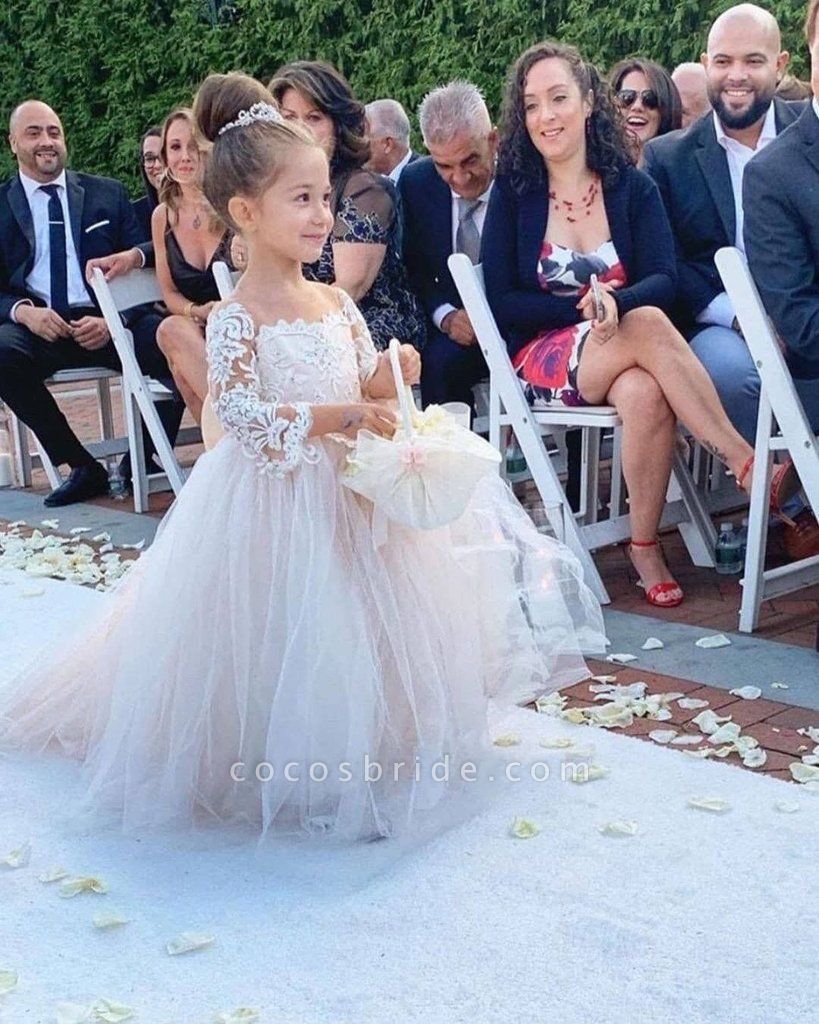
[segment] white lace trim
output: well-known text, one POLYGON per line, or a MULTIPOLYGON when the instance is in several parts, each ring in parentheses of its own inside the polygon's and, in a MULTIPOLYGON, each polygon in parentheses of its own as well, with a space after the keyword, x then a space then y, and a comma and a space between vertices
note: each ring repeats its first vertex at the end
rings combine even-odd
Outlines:
POLYGON ((302 402, 292 403, 293 419, 279 414, 280 403, 277 399, 264 400, 257 368, 257 358, 253 343, 255 336, 253 320, 239 303, 231 303, 215 314, 208 322, 206 344, 210 381, 215 392, 213 404, 214 412, 226 431, 237 438, 244 452, 267 475, 281 477, 296 468, 301 461, 316 463, 321 455, 315 446, 306 443, 313 420, 310 404, 302 402), (280 458, 272 453, 282 453, 280 458))

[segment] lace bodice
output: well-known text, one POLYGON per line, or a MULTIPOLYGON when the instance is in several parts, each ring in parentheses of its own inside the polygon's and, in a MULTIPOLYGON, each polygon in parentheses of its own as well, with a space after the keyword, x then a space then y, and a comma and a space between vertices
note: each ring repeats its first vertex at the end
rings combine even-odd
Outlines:
POLYGON ((206 336, 209 388, 215 414, 226 433, 238 439, 244 452, 268 475, 282 476, 304 462, 316 462, 321 457, 320 447, 307 441, 313 418, 311 406, 360 402, 362 398, 361 386, 376 371, 377 355, 364 319, 349 296, 338 289, 342 301, 339 309, 312 323, 301 320, 257 326, 245 307, 235 301, 215 311, 208 319, 206 336))

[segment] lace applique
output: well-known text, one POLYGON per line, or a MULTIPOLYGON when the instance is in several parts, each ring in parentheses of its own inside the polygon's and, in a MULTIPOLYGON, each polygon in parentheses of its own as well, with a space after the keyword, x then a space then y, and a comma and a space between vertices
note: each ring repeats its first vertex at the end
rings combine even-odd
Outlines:
POLYGON ((343 298, 343 310, 348 317, 356 352, 359 374, 359 380, 363 384, 370 380, 376 371, 378 363, 378 354, 373 343, 371 335, 365 319, 356 305, 348 294, 342 290, 338 289, 343 298))
POLYGON ((268 475, 280 477, 296 468, 301 461, 316 463, 321 455, 315 446, 306 443, 312 423, 312 412, 309 404, 304 402, 282 405, 274 398, 266 398, 258 373, 255 343, 256 332, 252 318, 239 303, 231 303, 210 317, 206 332, 206 345, 209 380, 215 414, 226 431, 238 439, 244 452, 268 475))

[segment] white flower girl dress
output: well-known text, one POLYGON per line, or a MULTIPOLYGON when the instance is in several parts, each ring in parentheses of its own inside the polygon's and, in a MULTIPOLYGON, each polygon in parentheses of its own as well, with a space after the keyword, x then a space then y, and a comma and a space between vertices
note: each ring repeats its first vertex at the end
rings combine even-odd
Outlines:
POLYGON ((151 547, 76 640, 27 670, 0 693, 0 744, 31 749, 55 748, 83 761, 88 778, 87 805, 129 831, 206 822, 247 823, 262 832, 332 836, 344 841, 411 831, 453 789, 429 771, 445 757, 453 765, 488 755, 487 702, 519 703, 586 677, 582 654, 604 650, 602 615, 570 551, 538 533, 503 481, 494 474, 480 483, 465 514, 447 527, 421 532, 390 523, 383 544, 372 533, 372 505, 339 482, 351 443, 342 437, 308 438, 312 404, 361 402, 361 385, 375 370, 377 357, 365 324, 350 298, 339 291, 339 309, 318 322, 259 324, 235 301, 214 311, 207 326, 211 402, 225 435, 200 458, 151 547))

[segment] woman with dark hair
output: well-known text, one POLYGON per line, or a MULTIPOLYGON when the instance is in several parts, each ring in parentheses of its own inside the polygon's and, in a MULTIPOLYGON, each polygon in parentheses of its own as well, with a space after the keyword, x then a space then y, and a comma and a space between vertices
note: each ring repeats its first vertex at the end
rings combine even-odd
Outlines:
POLYGON ((164 167, 161 152, 161 128, 153 125, 146 131, 141 140, 139 156, 140 172, 145 188, 145 194, 131 203, 138 220, 144 241, 151 240, 151 216, 159 201, 158 192, 164 167))
POLYGON ((487 295, 528 398, 535 403, 613 404, 623 420, 623 472, 629 489, 632 535, 630 555, 649 602, 656 607, 676 607, 684 596, 667 567, 656 537, 671 469, 677 417, 711 451, 728 464, 742 486, 749 490, 753 451, 727 419, 709 376, 661 309, 670 305, 676 287, 675 244, 655 182, 633 166, 622 118, 605 83, 574 47, 546 41, 527 50, 514 65, 507 86, 497 177, 487 211, 482 248, 487 295), (602 309, 597 309, 590 281, 593 273, 599 278, 602 309))
POLYGON ((682 101, 677 88, 667 71, 656 62, 637 57, 621 61, 612 68, 609 77, 616 100, 625 120, 626 128, 636 147, 637 153, 637 166, 642 166, 644 145, 653 138, 682 127, 682 101))
POLYGON ((285 119, 303 122, 324 149, 330 162, 334 227, 318 261, 304 269, 312 280, 335 284, 345 290, 360 307, 377 348, 384 350, 393 336, 421 348, 426 334, 422 310, 409 286, 401 254, 401 224, 397 193, 391 181, 364 168, 371 154, 367 139, 364 106, 355 98, 346 80, 334 67, 322 61, 297 61, 279 68, 268 86, 285 119))

